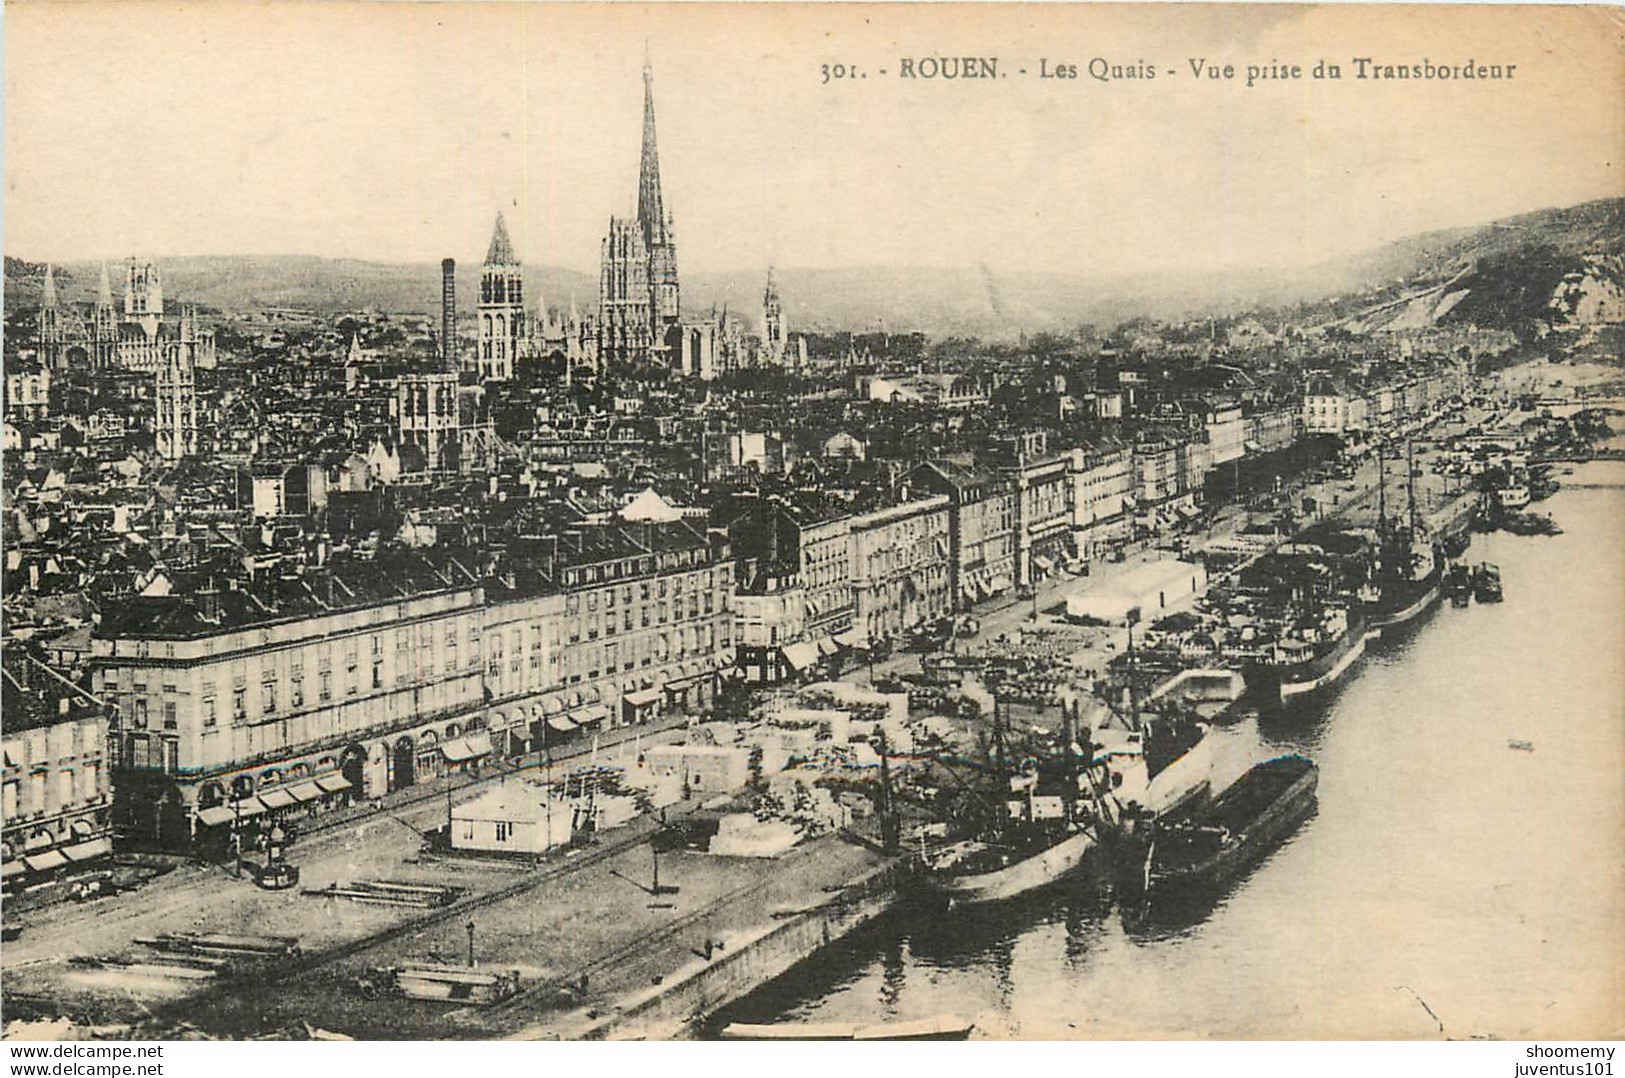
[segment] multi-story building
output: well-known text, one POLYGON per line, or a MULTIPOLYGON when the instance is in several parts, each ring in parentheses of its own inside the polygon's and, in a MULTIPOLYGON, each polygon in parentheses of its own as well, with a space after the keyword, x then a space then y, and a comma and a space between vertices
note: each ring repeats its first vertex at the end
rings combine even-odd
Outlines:
POLYGON ((1029 455, 1023 451, 1015 462, 1001 470, 1015 490, 1016 524, 1016 581, 1030 586, 1051 575, 1076 555, 1073 546, 1073 469, 1080 464, 1071 453, 1029 455))
POLYGON ((1017 494, 1007 477, 939 461, 920 465, 911 475, 911 482, 920 490, 947 495, 950 503, 950 590, 956 610, 968 610, 973 604, 1013 589, 1017 573, 1017 494))
POLYGON ((56 874, 106 857, 112 850, 112 781, 107 759, 109 719, 105 703, 15 646, 7 648, 3 670, 4 747, 3 806, 0 816, 0 872, 8 889, 46 880, 56 874))
POLYGON ((603 706, 612 725, 646 721, 661 709, 700 709, 711 703, 723 672, 734 664, 734 569, 727 540, 721 533, 705 534, 681 519, 667 523, 615 524, 564 529, 550 544, 553 576, 563 595, 563 618, 559 634, 561 703, 577 709, 603 706))
POLYGON ((1080 556, 1089 562, 1101 557, 1107 550, 1130 537, 1135 485, 1134 457, 1130 447, 1112 442, 1104 442, 1097 446, 1082 451, 1082 464, 1072 472, 1074 487, 1074 524, 1075 544, 1080 556))
POLYGON ((737 513, 726 525, 735 554, 750 571, 738 583, 739 666, 752 681, 778 681, 809 668, 819 659, 834 654, 839 637, 853 642, 854 611, 852 585, 852 515, 843 505, 782 498, 760 501, 737 513))
POLYGON ((6 418, 14 422, 46 420, 50 413, 51 372, 44 364, 14 362, 7 364, 4 381, 6 418))
POLYGON ((131 837, 173 849, 201 840, 223 848, 230 832, 287 810, 314 811, 350 796, 373 797, 408 786, 442 766, 443 746, 482 728, 486 689, 481 643, 485 601, 480 579, 456 558, 401 555, 285 573, 273 565, 257 567, 249 580, 205 578, 173 595, 136 597, 107 611, 92 639, 93 689, 117 708, 112 737, 118 794, 117 820, 131 837))
POLYGON ((850 528, 850 569, 853 599, 854 632, 863 639, 853 641, 866 647, 899 641, 904 634, 951 615, 954 605, 950 584, 950 503, 946 494, 907 500, 853 516, 850 528))
POLYGON ((1328 378, 1317 378, 1308 385, 1303 402, 1304 429, 1310 433, 1327 433, 1340 435, 1367 431, 1370 420, 1368 399, 1350 388, 1328 378))

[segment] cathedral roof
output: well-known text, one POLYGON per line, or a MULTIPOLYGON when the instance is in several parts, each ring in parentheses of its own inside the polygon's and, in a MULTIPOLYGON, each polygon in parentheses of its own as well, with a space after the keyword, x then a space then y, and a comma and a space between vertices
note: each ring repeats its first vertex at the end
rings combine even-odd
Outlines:
POLYGON ((485 265, 513 265, 517 262, 503 215, 500 211, 497 216, 489 248, 485 260, 485 265))

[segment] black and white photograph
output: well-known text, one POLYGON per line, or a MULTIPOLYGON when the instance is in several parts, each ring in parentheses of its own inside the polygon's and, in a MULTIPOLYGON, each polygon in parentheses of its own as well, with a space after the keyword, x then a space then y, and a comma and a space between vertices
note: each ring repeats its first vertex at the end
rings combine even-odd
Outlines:
MULTIPOLYGON (((3 877, 0 998, 8 1075, 202 1075, 145 1047, 233 1041, 208 1067, 425 1075, 488 1066, 594 1066, 596 1046, 446 1057, 431 1042, 1299 1041, 1299 1061, 1333 1060, 1330 1042, 1454 1042, 1484 1073, 1609 1075, 1625 1023, 1625 25, 1619 7, 1457 5, 9 1, 4 8, 3 877), (352 1050, 272 1042, 425 1042, 358 1071, 352 1050)), ((805 1047, 707 1048, 793 1069, 805 1047)), ((1063 1066, 1144 1071, 1124 1047, 1063 1066)))

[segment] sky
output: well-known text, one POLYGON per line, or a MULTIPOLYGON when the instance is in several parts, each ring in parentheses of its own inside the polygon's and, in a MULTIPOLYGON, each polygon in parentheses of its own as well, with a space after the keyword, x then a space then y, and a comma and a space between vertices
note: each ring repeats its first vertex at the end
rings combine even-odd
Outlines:
POLYGON ((1090 275, 1316 265, 1413 233, 1625 193, 1625 18, 1602 8, 952 5, 595 5, 97 0, 15 0, 5 9, 6 253, 35 260, 256 253, 409 261, 482 258, 497 210, 503 210, 525 260, 593 272, 608 217, 631 212, 636 194, 645 49, 653 67, 663 185, 684 271, 723 272, 777 266, 986 266, 1090 275), (1353 56, 1394 63, 1517 64, 1513 79, 1415 83, 1354 79, 1353 56), (1003 77, 992 80, 901 79, 901 59, 993 56, 1003 77), (1243 86, 1246 64, 1300 63, 1305 77, 1243 86), (1156 78, 1098 81, 1087 74, 1095 57, 1112 66, 1153 66, 1156 78), (1234 80, 1193 79, 1191 60, 1236 65, 1234 80), (1038 79, 1039 63, 1076 65, 1076 79, 1038 79), (1342 64, 1341 81, 1309 78, 1317 58, 1342 64), (865 76, 823 82, 823 64, 845 63, 865 76))

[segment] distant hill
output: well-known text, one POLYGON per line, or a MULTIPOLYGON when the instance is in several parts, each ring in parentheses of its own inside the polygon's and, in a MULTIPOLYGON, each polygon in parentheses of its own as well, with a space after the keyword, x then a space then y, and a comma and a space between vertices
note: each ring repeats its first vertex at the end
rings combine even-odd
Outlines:
MULTIPOLYGON (((792 330, 921 329, 938 336, 1012 337, 1021 332, 1068 330, 1086 322, 1106 327, 1142 315, 1163 320, 1227 315, 1264 308, 1298 307, 1305 314, 1364 328, 1464 321, 1496 326, 1542 319, 1604 320, 1618 317, 1625 238, 1625 200, 1615 199, 1540 211, 1482 226, 1423 234, 1395 242, 1363 255, 1303 270, 1083 276, 1048 273, 1005 273, 978 266, 950 268, 854 267, 827 269, 779 268, 776 272, 792 330)), ((434 312, 440 299, 438 264, 390 264, 296 256, 223 256, 163 259, 165 294, 226 312, 287 305, 329 312, 363 309, 434 312)), ((693 312, 724 306, 756 323, 766 267, 733 273, 684 275, 684 309, 693 312)), ((564 309, 573 297, 584 313, 596 303, 596 276, 559 268, 526 267, 527 298, 564 309)), ((44 267, 6 257, 5 295, 8 308, 37 304, 44 267)), ((67 299, 91 299, 100 277, 98 264, 72 263, 57 268, 58 288, 67 299)), ((469 260, 458 262, 458 296, 462 309, 472 308, 480 266, 469 260)))

